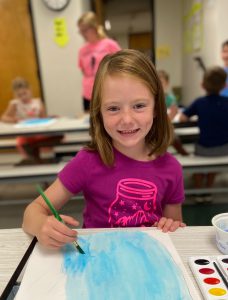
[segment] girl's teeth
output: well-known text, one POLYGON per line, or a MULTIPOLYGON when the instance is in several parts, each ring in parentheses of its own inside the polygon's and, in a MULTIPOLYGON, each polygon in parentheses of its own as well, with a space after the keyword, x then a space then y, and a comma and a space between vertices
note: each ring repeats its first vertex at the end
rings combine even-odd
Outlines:
POLYGON ((125 130, 120 132, 122 132, 122 133, 126 134, 130 134, 136 132, 138 130, 125 130))

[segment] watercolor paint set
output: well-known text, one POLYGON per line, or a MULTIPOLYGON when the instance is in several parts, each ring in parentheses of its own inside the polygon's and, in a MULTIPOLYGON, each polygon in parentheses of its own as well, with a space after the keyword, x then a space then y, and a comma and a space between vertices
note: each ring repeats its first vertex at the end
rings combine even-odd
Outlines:
POLYGON ((228 300, 228 255, 223 255, 219 256, 198 256, 190 257, 189 262, 190 267, 197 282, 203 296, 205 300, 228 300))

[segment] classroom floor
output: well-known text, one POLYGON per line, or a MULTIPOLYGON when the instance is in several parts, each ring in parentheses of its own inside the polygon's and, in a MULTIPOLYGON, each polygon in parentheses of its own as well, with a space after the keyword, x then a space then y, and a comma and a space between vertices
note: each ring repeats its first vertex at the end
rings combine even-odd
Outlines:
MULTIPOLYGON (((23 212, 27 204, 33 199, 37 198, 36 184, 32 183, 18 184, 0 184, 0 229, 7 228, 14 228, 21 227, 23 212)), ((187 196, 183 206, 183 211, 184 221, 189 225, 211 225, 211 218, 216 214, 226 212, 228 211, 228 194, 217 194, 213 196, 213 201, 210 203, 197 204, 192 196, 187 196)), ((84 199, 73 199, 68 202, 62 210, 61 213, 70 215, 79 220, 82 226, 82 213, 84 205, 84 199)), ((228 174, 217 174, 215 185, 220 186, 227 186, 228 182, 228 174)), ((185 186, 188 187, 192 185, 191 177, 185 179, 185 186)), ((0 155, 0 165, 6 162, 6 158, 0 155)))

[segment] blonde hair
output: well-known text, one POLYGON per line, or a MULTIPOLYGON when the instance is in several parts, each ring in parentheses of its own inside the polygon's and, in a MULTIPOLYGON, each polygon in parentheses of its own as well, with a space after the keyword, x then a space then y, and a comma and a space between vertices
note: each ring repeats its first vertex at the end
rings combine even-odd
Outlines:
POLYGON ((30 88, 30 86, 28 82, 28 80, 27 82, 24 78, 20 77, 15 78, 12 82, 12 90, 15 92, 22 88, 30 88))
POLYGON ((106 38, 107 36, 104 30, 104 27, 100 24, 99 23, 97 17, 95 13, 91 11, 84 13, 78 20, 77 24, 78 26, 83 25, 88 27, 93 28, 96 30, 98 35, 100 39, 106 38))
POLYGON ((163 78, 166 82, 169 82, 169 74, 164 70, 159 70, 157 71, 158 73, 159 78, 163 78))
POLYGON ((149 155, 155 154, 160 155, 164 154, 172 140, 172 127, 167 116, 164 94, 158 75, 150 59, 139 51, 130 49, 125 49, 112 54, 106 55, 101 62, 97 71, 94 84, 90 109, 90 128, 91 142, 88 149, 98 151, 99 154, 103 162, 108 166, 112 166, 114 163, 114 158, 112 140, 106 131, 104 127, 101 111, 102 93, 103 83, 107 75, 117 75, 132 76, 141 81, 150 91, 154 97, 155 101, 155 117, 153 123, 153 125, 145 138, 145 141, 150 150, 149 155))

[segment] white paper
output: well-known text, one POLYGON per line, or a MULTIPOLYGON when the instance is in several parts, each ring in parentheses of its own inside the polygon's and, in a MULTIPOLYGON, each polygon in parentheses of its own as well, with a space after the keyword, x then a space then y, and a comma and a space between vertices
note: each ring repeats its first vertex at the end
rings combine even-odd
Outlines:
MULTIPOLYGON (((16 297, 16 300, 48 300, 53 299, 58 300, 67 300, 66 289, 67 275, 63 271, 63 253, 60 251, 47 250, 37 243, 29 260, 19 291, 16 297)), ((163 245, 171 255, 176 264, 182 272, 183 278, 186 283, 190 294, 193 300, 198 300, 200 298, 194 287, 193 283, 188 275, 182 262, 168 234, 163 233, 158 230, 151 229, 143 232, 147 234, 152 238, 155 239, 163 245)), ((104 295, 100 295, 100 300, 110 300, 105 295, 105 289, 104 291, 104 295)), ((85 298, 80 298, 80 300, 94 299, 87 296, 85 290, 85 298)), ((109 232, 114 230, 109 230, 102 230, 99 232, 109 232)), ((84 233, 89 234, 94 232, 92 229, 90 233, 88 230, 84 233)), ((105 250, 105 238, 103 246, 105 250)), ((169 274, 170 278, 172 278, 173 274, 169 274)), ((127 278, 125 284, 129 284, 127 278)), ((127 232, 127 230, 122 229, 122 231, 127 232)), ((82 235, 83 237, 83 230, 81 230, 82 235)), ((131 232, 137 232, 132 230, 131 232)), ((144 300, 143 298, 138 300, 144 300)), ((77 300, 77 298, 73 299, 77 300)))

